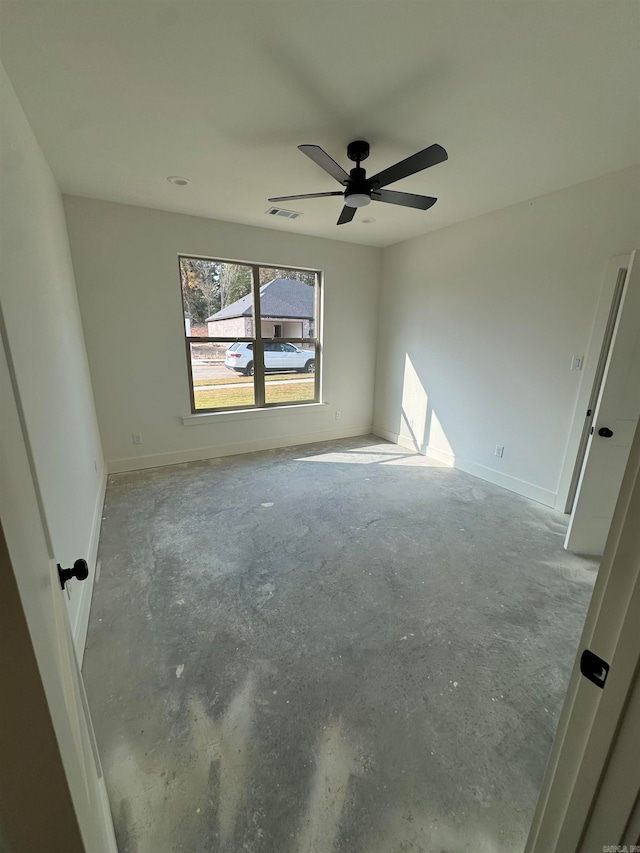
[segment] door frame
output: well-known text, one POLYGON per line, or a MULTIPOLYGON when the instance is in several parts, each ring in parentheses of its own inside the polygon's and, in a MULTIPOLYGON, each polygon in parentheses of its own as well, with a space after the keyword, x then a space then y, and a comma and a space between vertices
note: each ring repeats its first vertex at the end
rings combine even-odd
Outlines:
POLYGON ((605 376, 609 352, 614 339, 618 314, 622 305, 625 286, 627 280, 631 258, 627 264, 619 267, 600 352, 582 430, 578 452, 576 458, 564 512, 571 515, 576 500, 580 478, 586 458, 589 438, 605 376))
POLYGON ((576 485, 582 466, 582 462, 576 476, 577 460, 580 454, 584 455, 586 441, 582 446, 582 439, 586 428, 585 419, 593 416, 595 406, 590 407, 598 372, 614 299, 621 269, 628 269, 633 255, 633 251, 611 257, 607 263, 595 317, 583 365, 583 373, 576 399, 572 421, 559 479, 554 508, 565 514, 569 512, 568 506, 574 479, 576 485), (588 409, 592 407, 592 416, 587 415, 588 409))
MULTIPOLYGON (((636 432, 573 669, 554 742, 537 803, 525 853, 579 853, 593 816, 597 816, 598 800, 623 722, 625 712, 640 666, 640 634, 637 629, 637 614, 640 609, 640 525, 636 522, 640 514, 640 423, 636 432), (579 658, 587 647, 610 664, 610 670, 603 690, 581 676, 579 658)), ((618 844, 620 839, 612 838, 610 844, 618 844)))

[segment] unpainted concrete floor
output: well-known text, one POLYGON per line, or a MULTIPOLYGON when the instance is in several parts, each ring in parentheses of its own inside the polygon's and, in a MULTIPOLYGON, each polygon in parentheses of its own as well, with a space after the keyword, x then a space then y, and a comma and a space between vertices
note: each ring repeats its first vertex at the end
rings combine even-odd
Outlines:
POLYGON ((371 436, 112 476, 109 480, 99 553, 101 569, 92 606, 84 671, 121 853, 442 853, 514 853, 523 849, 596 574, 597 562, 566 553, 562 547, 567 518, 557 512, 371 436))

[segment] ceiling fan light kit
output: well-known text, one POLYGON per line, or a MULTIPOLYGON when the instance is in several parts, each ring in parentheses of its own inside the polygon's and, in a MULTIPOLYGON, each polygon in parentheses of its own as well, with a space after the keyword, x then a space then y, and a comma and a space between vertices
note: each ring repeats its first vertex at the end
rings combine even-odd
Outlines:
POLYGON ((355 192, 351 194, 345 193, 344 200, 345 205, 355 208, 363 207, 371 203, 371 198, 369 194, 355 192))
POLYGON ((270 198, 269 202, 277 202, 301 199, 339 196, 343 196, 344 206, 337 223, 339 225, 347 223, 353 219, 356 209, 377 201, 425 210, 433 206, 438 199, 432 197, 387 190, 383 187, 449 159, 447 153, 442 146, 435 144, 395 164, 370 178, 366 178, 366 171, 359 165, 369 156, 370 148, 369 143, 363 140, 356 140, 348 144, 347 157, 357 164, 348 173, 319 146, 310 144, 298 145, 299 149, 336 180, 345 187, 344 191, 325 192, 270 198))

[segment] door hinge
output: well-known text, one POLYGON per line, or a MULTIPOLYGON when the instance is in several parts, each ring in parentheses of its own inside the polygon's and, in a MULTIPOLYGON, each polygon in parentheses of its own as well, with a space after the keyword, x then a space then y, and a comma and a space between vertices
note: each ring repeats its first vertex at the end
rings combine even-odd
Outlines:
POLYGON ((610 667, 610 664, 587 649, 583 651, 580 661, 580 669, 583 676, 602 689, 606 682, 610 667))

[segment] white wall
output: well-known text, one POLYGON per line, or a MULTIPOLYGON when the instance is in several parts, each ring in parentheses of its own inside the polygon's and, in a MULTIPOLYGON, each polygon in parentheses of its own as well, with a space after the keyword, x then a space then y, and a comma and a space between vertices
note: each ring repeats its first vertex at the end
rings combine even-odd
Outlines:
POLYGON ((608 258, 635 248, 640 239, 640 171, 633 168, 565 189, 398 244, 383 251, 374 428, 380 434, 427 451, 430 455, 550 505, 561 505, 563 496, 557 497, 561 469, 567 448, 576 455, 570 431, 582 373, 569 370, 572 355, 586 354, 608 258), (502 460, 493 455, 497 444, 505 446, 502 460))
POLYGON ((369 432, 372 422, 380 249, 77 197, 65 197, 66 214, 99 424, 109 471, 122 471, 232 453, 369 432), (182 417, 191 415, 177 257, 179 253, 243 260, 280 266, 323 269, 325 282, 323 398, 329 405, 197 416, 197 426, 183 424, 182 417), (132 445, 133 432, 142 433, 143 446, 132 445))
POLYGON ((104 463, 92 394, 61 195, 4 70, 0 64, 0 128, 2 147, 0 182, 0 295, 6 336, 18 386, 40 492, 56 560, 68 567, 80 556, 90 561, 91 577, 82 584, 74 580, 69 584, 71 624, 80 649, 84 643, 104 490, 104 463))

